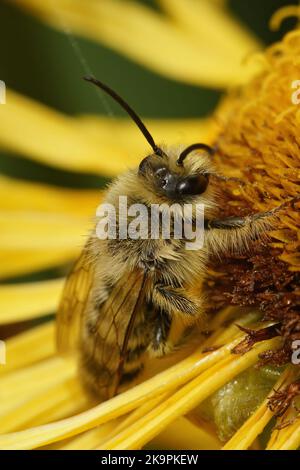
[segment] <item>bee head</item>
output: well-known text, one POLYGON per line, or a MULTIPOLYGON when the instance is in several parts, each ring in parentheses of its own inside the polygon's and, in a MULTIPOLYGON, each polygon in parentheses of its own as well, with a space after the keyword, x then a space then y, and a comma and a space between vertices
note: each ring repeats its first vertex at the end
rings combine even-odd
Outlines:
POLYGON ((138 115, 123 98, 107 85, 93 77, 83 77, 87 81, 97 86, 113 98, 128 114, 138 127, 153 150, 152 154, 143 159, 139 166, 138 173, 139 177, 144 178, 145 183, 151 187, 151 189, 170 200, 184 200, 193 196, 198 196, 202 194, 206 191, 209 182, 210 166, 205 158, 196 154, 196 151, 202 150, 209 154, 213 153, 212 148, 205 144, 200 143, 192 144, 179 153, 175 151, 166 151, 162 148, 157 146, 152 136, 138 115), (191 153, 191 157, 187 158, 191 153))
POLYGON ((145 183, 152 186, 152 189, 160 195, 170 200, 184 200, 194 196, 202 195, 206 190, 209 184, 210 166, 207 155, 212 153, 212 149, 208 146, 204 144, 193 144, 179 153, 176 148, 165 151, 159 148, 159 153, 153 153, 142 160, 139 166, 138 173, 139 177, 143 179, 145 183), (199 150, 205 151, 206 155, 200 155, 199 150))

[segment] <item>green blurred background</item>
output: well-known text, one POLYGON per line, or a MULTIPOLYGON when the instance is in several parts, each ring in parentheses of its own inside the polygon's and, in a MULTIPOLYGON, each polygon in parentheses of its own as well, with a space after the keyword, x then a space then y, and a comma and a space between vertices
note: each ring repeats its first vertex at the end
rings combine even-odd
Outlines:
MULTIPOLYGON (((11 88, 63 112, 73 115, 81 113, 90 113, 107 114, 106 102, 116 116, 124 115, 121 109, 107 98, 95 100, 95 90, 85 84, 81 78, 85 73, 67 35, 51 28, 16 8, 8 0, 0 2, 0 49, 1 65, 0 78, 11 88)), ((105 47, 82 38, 77 38, 80 50, 93 73, 119 91, 143 117, 197 117, 205 115, 213 110, 221 94, 216 91, 180 83, 161 77, 125 58, 119 54, 105 47)), ((286 20, 278 33, 271 32, 268 27, 269 18, 279 7, 299 2, 288 0, 229 0, 229 6, 235 16, 250 28, 267 45, 282 37, 283 33, 295 25, 295 20, 286 20)), ((91 175, 78 175, 46 167, 17 157, 12 158, 1 152, 0 157, 0 171, 10 175, 48 182, 59 185, 81 187, 98 187, 104 183, 104 179, 91 175)), ((155 0, 136 0, 155 9, 159 9, 155 0)))

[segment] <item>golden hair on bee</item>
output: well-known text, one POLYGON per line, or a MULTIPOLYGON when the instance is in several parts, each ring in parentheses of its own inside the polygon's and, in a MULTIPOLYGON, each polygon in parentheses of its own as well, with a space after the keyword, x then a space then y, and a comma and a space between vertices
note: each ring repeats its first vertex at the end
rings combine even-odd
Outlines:
MULTIPOLYGON (((162 217, 169 214, 174 203, 177 208, 189 204, 192 208, 192 218, 196 216, 198 204, 204 207, 203 231, 204 236, 202 249, 186 250, 186 238, 176 238, 172 229, 169 237, 144 238, 116 237, 102 239, 97 236, 95 228, 66 282, 58 312, 58 347, 63 351, 76 347, 79 357, 79 371, 83 382, 97 397, 108 397, 114 395, 124 386, 130 384, 139 376, 146 358, 162 356, 172 351, 175 346, 172 330, 176 318, 182 320, 187 329, 202 322, 205 317, 205 298, 202 287, 210 257, 221 256, 225 253, 239 253, 250 248, 251 241, 260 238, 272 226, 276 210, 242 217, 218 218, 218 195, 216 190, 218 178, 225 179, 216 172, 212 161, 213 149, 206 144, 196 143, 186 147, 158 146, 138 115, 114 90, 92 77, 84 78, 102 89, 123 107, 144 135, 152 150, 146 157, 142 158, 138 168, 131 169, 113 181, 106 194, 105 203, 117 208, 121 196, 126 198, 128 205, 142 204, 148 208, 152 205, 163 205, 162 217)), ((117 212, 113 228, 119 228, 124 221, 121 214, 117 212)), ((125 222, 127 228, 131 220, 130 216, 125 222)))

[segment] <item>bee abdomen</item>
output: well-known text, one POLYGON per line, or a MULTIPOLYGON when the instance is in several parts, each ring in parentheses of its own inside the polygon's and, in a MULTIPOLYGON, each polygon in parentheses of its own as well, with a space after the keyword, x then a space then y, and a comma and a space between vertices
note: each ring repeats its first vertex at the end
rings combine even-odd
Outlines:
POLYGON ((82 349, 80 358, 79 369, 81 380, 84 386, 90 393, 96 397, 102 396, 106 396, 108 388, 112 382, 114 377, 115 371, 104 364, 97 361, 95 357, 89 353, 86 349, 82 349))
POLYGON ((138 377, 138 376, 142 371, 144 367, 143 363, 140 364, 140 365, 128 370, 129 371, 124 370, 120 380, 120 385, 128 384, 138 377))
POLYGON ((144 320, 140 318, 132 333, 128 343, 126 352, 122 358, 122 344, 119 345, 116 341, 113 342, 111 337, 105 337, 100 334, 104 331, 97 332, 93 331, 93 335, 88 335, 88 342, 86 339, 81 345, 81 353, 80 366, 82 380, 84 384, 93 395, 107 398, 110 388, 114 385, 116 378, 120 372, 120 361, 124 361, 119 379, 119 385, 129 385, 133 380, 137 378, 143 368, 143 355, 146 351, 148 347, 150 339, 148 332, 149 326, 144 320))
POLYGON ((148 341, 147 343, 137 345, 136 347, 129 350, 126 357, 126 362, 133 362, 139 359, 147 349, 148 345, 148 341))

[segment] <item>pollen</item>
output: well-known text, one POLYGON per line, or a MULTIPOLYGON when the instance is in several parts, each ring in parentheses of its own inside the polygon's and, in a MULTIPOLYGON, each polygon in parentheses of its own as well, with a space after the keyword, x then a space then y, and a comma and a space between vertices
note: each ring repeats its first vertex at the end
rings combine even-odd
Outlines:
POLYGON ((216 118, 220 126, 220 132, 215 142, 217 149, 216 162, 219 168, 225 175, 237 177, 244 183, 222 182, 222 188, 224 211, 235 216, 271 210, 283 204, 282 209, 278 211, 274 227, 266 239, 255 242, 249 253, 239 257, 229 257, 213 268, 219 273, 214 283, 210 283, 211 296, 221 302, 229 302, 242 306, 257 305, 263 313, 262 319, 278 322, 280 334, 284 339, 283 347, 276 351, 270 351, 262 357, 262 362, 280 366, 291 361, 292 342, 300 338, 300 317, 299 313, 300 273, 300 187, 299 183, 300 153, 299 125, 300 121, 300 103, 298 99, 300 84, 300 30, 295 30, 286 35, 282 42, 272 45, 262 57, 265 64, 263 71, 246 86, 231 93, 221 105, 216 114, 216 118))

